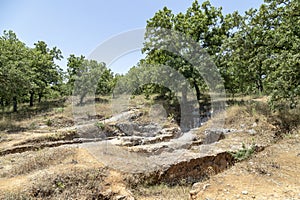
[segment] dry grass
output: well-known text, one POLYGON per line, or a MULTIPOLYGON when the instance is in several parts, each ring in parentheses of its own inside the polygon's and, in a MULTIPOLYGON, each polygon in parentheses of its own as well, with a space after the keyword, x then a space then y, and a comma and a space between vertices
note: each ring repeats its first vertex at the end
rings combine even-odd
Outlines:
POLYGON ((108 172, 106 168, 84 169, 74 167, 68 171, 57 174, 51 174, 45 173, 41 175, 34 177, 31 182, 30 186, 22 191, 12 192, 13 191, 0 194, 0 199, 15 199, 19 200, 24 199, 107 199, 107 195, 104 189, 104 180, 107 176, 108 172))
POLYGON ((189 200, 189 192, 192 188, 189 186, 175 186, 171 187, 161 184, 163 185, 158 185, 147 187, 140 187, 134 190, 134 195, 136 199, 143 200, 154 200, 163 199, 168 200, 166 199, 179 200, 189 200))
POLYGON ((77 132, 74 130, 67 130, 69 131, 55 132, 49 133, 35 136, 29 137, 31 138, 25 139, 25 140, 15 144, 12 146, 16 146, 28 144, 37 144, 43 142, 51 142, 65 140, 71 140, 76 137, 77 137, 77 132))
POLYGON ((71 158, 75 155, 76 151, 72 148, 52 148, 48 149, 44 149, 39 151, 33 151, 35 152, 30 151, 19 154, 11 154, 4 156, 0 157, 0 162, 2 167, 0 170, 0 178, 9 177, 13 177, 19 175, 27 174, 36 170, 41 170, 50 166, 61 164, 67 157, 71 158))
POLYGON ((194 190, 199 192, 196 199, 202 200, 203 199, 273 199, 299 199, 299 193, 300 189, 299 182, 299 166, 300 162, 299 158, 300 146, 299 147, 300 134, 296 132, 285 137, 276 143, 268 147, 263 151, 258 153, 248 160, 236 164, 231 168, 217 175, 193 188, 194 190), (248 195, 242 195, 241 191, 248 191, 248 195), (210 185, 205 190, 203 189, 205 185, 210 185))
MULTIPOLYGON (((114 185, 115 176, 108 184, 104 179, 108 176, 108 170, 98 166, 92 166, 88 162, 77 165, 71 165, 69 170, 56 171, 55 173, 45 173, 49 168, 53 169, 57 169, 63 165, 71 163, 76 154, 76 149, 59 147, 57 148, 48 148, 37 151, 30 151, 19 154, 13 154, 0 157, 0 178, 18 178, 18 175, 30 176, 33 174, 40 174, 30 181, 34 184, 29 186, 23 191, 5 193, 0 199, 98 199, 111 198, 115 195, 106 191, 114 185), (84 168, 79 168, 78 165, 85 166, 84 168)), ((269 138, 277 132, 288 133, 292 135, 299 133, 300 110, 293 110, 283 111, 276 113, 271 112, 264 100, 252 102, 248 101, 240 104, 235 104, 227 108, 224 128, 239 129, 247 130, 252 129, 258 132, 253 137, 257 141, 263 140, 264 137, 269 138)), ((33 135, 16 145, 71 139, 76 136, 76 132, 53 132, 60 127, 70 126, 73 122, 73 113, 71 104, 67 103, 46 112, 38 114, 33 117, 20 120, 9 119, 5 119, 0 122, 0 130, 22 131, 23 129, 30 130, 38 129, 40 125, 48 125, 50 133, 33 135)), ((189 199, 190 186, 177 186, 171 187, 162 184, 150 186, 138 183, 133 189, 127 182, 127 187, 132 189, 136 199, 145 199, 149 200, 160 199, 189 199)), ((155 105, 162 105, 160 101, 149 100, 145 100, 143 96, 137 96, 134 98, 128 98, 130 107, 139 107, 138 112, 142 112, 141 116, 135 120, 140 123, 147 123, 159 121, 165 127, 174 126, 171 117, 162 112, 164 108, 158 107, 155 111, 155 105), (157 115, 167 117, 159 119, 157 115)), ((112 106, 116 105, 108 97, 106 101, 100 102, 96 102, 95 106, 97 115, 100 119, 112 116, 112 106)), ((6 142, 8 133, 2 132, 0 135, 0 142, 6 142)), ((203 127, 199 128, 199 132, 203 132, 205 128, 210 127, 211 122, 207 122, 203 127)), ((115 184, 121 184, 119 180, 115 184)), ((81 159, 86 156, 80 155, 81 159)), ((123 181, 123 177, 118 177, 123 181)))
POLYGON ((95 106, 95 110, 97 115, 101 116, 105 119, 111 117, 112 115, 112 109, 110 103, 96 103, 95 106))
POLYGON ((26 127, 23 126, 19 123, 14 120, 5 118, 3 118, 0 122, 0 131, 7 131, 5 132, 13 133, 22 131, 26 130, 26 127))
POLYGON ((7 134, 6 134, 2 132, 2 134, 0 131, 0 143, 3 142, 9 141, 8 140, 7 134))
POLYGON ((105 196, 100 192, 103 192, 103 186, 104 178, 107 177, 107 171, 105 168, 93 169, 88 169, 73 168, 69 172, 65 172, 60 174, 52 175, 45 175, 39 178, 36 183, 29 189, 30 195, 37 198, 48 199, 100 199, 105 196))

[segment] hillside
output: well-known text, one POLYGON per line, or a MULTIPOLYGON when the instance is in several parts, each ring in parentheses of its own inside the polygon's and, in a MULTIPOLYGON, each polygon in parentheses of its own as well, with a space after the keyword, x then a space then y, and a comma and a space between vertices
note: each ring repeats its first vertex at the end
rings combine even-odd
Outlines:
POLYGON ((224 125, 222 129, 214 130, 211 125, 221 115, 217 115, 199 128, 180 134, 180 129, 173 119, 164 115, 158 114, 162 119, 150 117, 155 113, 163 111, 163 107, 148 100, 137 98, 131 101, 131 107, 120 114, 115 114, 111 117, 109 104, 101 102, 96 103, 97 115, 93 116, 80 126, 72 119, 71 106, 68 101, 43 113, 26 118, 17 120, 2 121, 0 161, 1 165, 0 172, 0 191, 1 199, 59 199, 73 198, 83 199, 190 199, 216 198, 221 199, 299 199, 298 171, 299 167, 299 114, 295 111, 280 113, 274 113, 267 109, 264 100, 258 99, 246 101, 238 101, 226 109, 226 116, 224 125))

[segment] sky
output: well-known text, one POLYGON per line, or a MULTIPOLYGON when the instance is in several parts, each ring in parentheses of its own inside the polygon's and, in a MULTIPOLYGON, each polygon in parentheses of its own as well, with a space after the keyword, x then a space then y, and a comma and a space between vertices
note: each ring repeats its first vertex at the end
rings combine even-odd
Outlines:
MULTIPOLYGON (((155 15, 156 12, 166 6, 173 11, 173 13, 185 12, 190 5, 192 4, 193 0, 107 0, 87 0, 83 1, 75 0, 0 0, 0 31, 2 36, 4 30, 12 30, 16 33, 18 38, 28 46, 33 48, 33 44, 38 41, 45 41, 50 48, 56 46, 63 52, 64 59, 58 63, 65 71, 67 60, 70 54, 83 55, 88 58, 95 49, 106 41, 126 32, 146 27, 146 21, 155 15)), ((235 0, 210 0, 212 5, 218 7, 222 7, 224 14, 231 13, 236 10, 242 13, 251 8, 258 8, 263 2, 263 0, 253 0, 249 1, 235 0)), ((124 73, 132 66, 137 63, 142 56, 139 48, 115 58, 113 62, 107 63, 108 67, 112 68, 116 73, 124 73)), ((204 1, 198 0, 200 4, 204 1)))

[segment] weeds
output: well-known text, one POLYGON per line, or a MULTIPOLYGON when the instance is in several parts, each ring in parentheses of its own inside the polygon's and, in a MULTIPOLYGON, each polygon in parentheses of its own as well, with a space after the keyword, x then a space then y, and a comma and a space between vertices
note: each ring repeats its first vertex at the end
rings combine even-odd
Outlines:
POLYGON ((29 124, 28 128, 29 130, 33 130, 37 128, 37 126, 36 122, 33 122, 29 124))
POLYGON ((235 152, 230 152, 230 153, 233 157, 234 159, 238 161, 242 161, 247 159, 251 157, 251 156, 255 151, 256 147, 255 143, 252 143, 252 144, 248 149, 244 143, 242 145, 242 149, 239 150, 235 152))
POLYGON ((107 177, 108 172, 105 168, 93 169, 86 169, 88 170, 74 168, 68 172, 60 174, 52 175, 50 176, 46 174, 37 181, 37 183, 30 188, 30 193, 33 197, 38 198, 64 199, 68 199, 72 198, 76 199, 78 198, 87 197, 84 199, 101 199, 105 196, 100 192, 103 192, 103 186, 104 178, 107 177))
POLYGON ((97 126, 99 129, 104 130, 105 126, 105 124, 101 122, 97 122, 96 121, 95 126, 97 126))
POLYGON ((46 124, 47 126, 51 126, 53 123, 51 119, 47 119, 46 124))
POLYGON ((58 107, 60 108, 55 108, 54 111, 56 113, 63 113, 64 111, 64 107, 58 107))
POLYGON ((20 155, 16 154, 13 154, 5 156, 0 158, 0 161, 2 164, 3 169, 1 169, 0 174, 0 178, 7 177, 13 177, 17 175, 26 174, 31 172, 37 170, 43 169, 49 166, 59 164, 68 157, 75 155, 75 153, 74 149, 69 148, 57 148, 55 149, 46 149, 34 152, 26 152, 20 155), (15 160, 18 159, 18 162, 12 162, 10 161, 15 160))
POLYGON ((9 133, 16 132, 20 132, 25 130, 26 128, 23 127, 16 123, 11 120, 4 120, 0 121, 0 131, 7 131, 9 133))

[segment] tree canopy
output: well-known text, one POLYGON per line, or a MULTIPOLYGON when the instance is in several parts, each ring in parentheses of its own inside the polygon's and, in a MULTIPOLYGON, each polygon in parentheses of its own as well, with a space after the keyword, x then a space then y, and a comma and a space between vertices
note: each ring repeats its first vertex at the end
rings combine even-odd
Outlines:
POLYGON ((45 41, 37 41, 32 48, 21 42, 13 31, 4 31, 0 39, 0 101, 2 108, 12 106, 14 111, 18 111, 18 103, 28 103, 31 107, 37 99, 38 103, 49 94, 71 95, 81 93, 81 104, 87 94, 106 95, 111 94, 117 84, 116 92, 132 91, 135 87, 135 93, 159 93, 167 97, 170 91, 165 85, 176 86, 176 91, 182 90, 182 101, 186 101, 187 95, 186 91, 188 87, 192 87, 199 103, 204 93, 212 89, 218 93, 225 85, 226 92, 231 95, 240 94, 245 95, 256 94, 269 96, 271 108, 278 109, 287 104, 292 108, 299 106, 300 82, 300 2, 296 0, 267 0, 257 9, 251 8, 243 14, 236 12, 224 15, 221 8, 214 7, 208 0, 201 4, 196 0, 185 12, 175 13, 167 7, 157 11, 147 22, 144 45, 142 52, 146 56, 125 75, 115 75, 104 63, 86 59, 84 56, 69 55, 66 73, 55 62, 63 58, 62 53, 58 47, 49 47, 45 41), (165 83, 158 78, 168 75, 172 79, 172 83, 165 83), (179 73, 185 78, 186 82, 178 82, 174 77, 179 73), (148 82, 145 86, 141 86, 144 82, 148 82), (165 84, 161 87, 157 82, 165 84), (165 66, 171 67, 169 71, 165 66))

